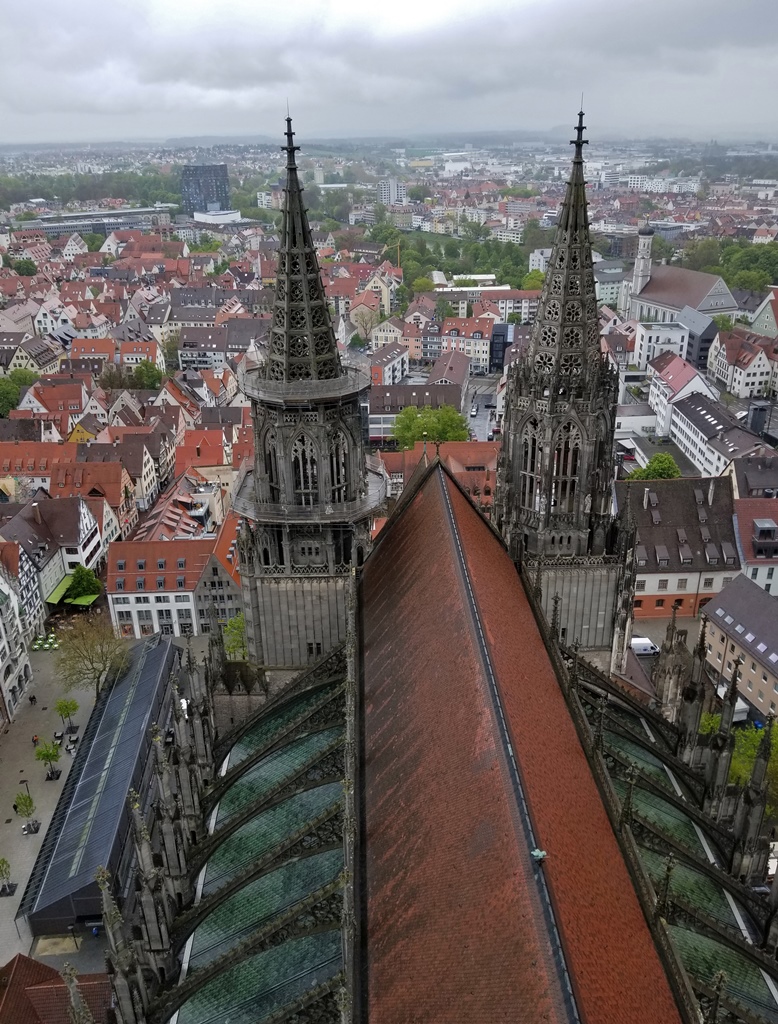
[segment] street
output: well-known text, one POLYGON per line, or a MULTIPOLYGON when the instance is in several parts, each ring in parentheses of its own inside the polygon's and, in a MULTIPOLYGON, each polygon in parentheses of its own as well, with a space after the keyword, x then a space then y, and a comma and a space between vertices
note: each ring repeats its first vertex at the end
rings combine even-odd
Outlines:
POLYGON ((494 404, 497 385, 499 378, 498 374, 484 377, 471 377, 468 389, 468 398, 463 414, 468 421, 469 427, 476 435, 478 441, 485 441, 494 424, 494 420, 490 418, 490 414, 494 414, 495 410, 486 407, 490 404, 494 404), (469 416, 474 403, 478 405, 478 414, 474 417, 469 416))

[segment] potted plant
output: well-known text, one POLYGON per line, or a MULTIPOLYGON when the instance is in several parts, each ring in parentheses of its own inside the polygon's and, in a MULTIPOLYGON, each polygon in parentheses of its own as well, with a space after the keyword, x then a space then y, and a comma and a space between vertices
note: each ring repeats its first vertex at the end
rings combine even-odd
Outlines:
POLYGON ((22 830, 27 834, 36 834, 40 829, 40 822, 34 819, 35 810, 36 810, 34 802, 31 796, 24 791, 20 791, 15 798, 15 802, 18 812, 22 817, 27 819, 27 823, 22 830))
POLYGON ((46 781, 54 781, 60 778, 61 771, 55 767, 61 756, 61 751, 59 746, 55 743, 43 743, 36 748, 35 755, 36 759, 49 765, 46 777, 46 781))

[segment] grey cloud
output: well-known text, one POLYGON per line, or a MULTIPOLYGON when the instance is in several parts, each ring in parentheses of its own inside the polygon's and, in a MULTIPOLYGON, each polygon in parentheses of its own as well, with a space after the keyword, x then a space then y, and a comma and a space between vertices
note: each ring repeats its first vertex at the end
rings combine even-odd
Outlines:
POLYGON ((778 70, 778 7, 773 0, 754 0, 738 8, 728 0, 658 0, 649 5, 613 0, 552 0, 520 7, 508 1, 497 12, 480 10, 431 27, 385 36, 374 29, 367 14, 346 27, 334 29, 323 16, 300 15, 294 7, 272 33, 260 5, 234 12, 215 4, 211 16, 188 18, 182 4, 175 19, 153 0, 135 5, 122 0, 96 8, 76 0, 66 10, 52 0, 39 0, 33 5, 2 5, 0 33, 7 43, 0 71, 0 128, 5 139, 124 138, 206 133, 277 132, 288 96, 302 137, 306 135, 550 127, 570 120, 583 90, 592 132, 616 129, 641 134, 663 129, 725 136, 743 127, 744 114, 767 137, 777 128, 770 88, 778 70))

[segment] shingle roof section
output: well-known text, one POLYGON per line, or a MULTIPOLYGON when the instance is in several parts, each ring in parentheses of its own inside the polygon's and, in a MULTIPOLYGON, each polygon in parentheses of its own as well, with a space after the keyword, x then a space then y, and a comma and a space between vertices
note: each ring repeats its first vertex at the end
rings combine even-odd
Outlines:
POLYGON ((742 575, 738 575, 712 600, 706 610, 709 619, 723 631, 734 638, 754 659, 774 673, 778 672, 778 601, 758 585, 742 575), (743 626, 744 630, 738 630, 737 626, 743 626))

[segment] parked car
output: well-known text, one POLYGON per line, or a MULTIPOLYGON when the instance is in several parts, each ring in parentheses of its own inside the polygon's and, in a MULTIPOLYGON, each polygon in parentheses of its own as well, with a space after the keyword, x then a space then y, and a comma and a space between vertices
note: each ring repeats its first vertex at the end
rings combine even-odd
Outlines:
POLYGON ((631 647, 633 652, 637 655, 655 655, 659 653, 660 648, 647 637, 633 637, 631 640, 631 647))

